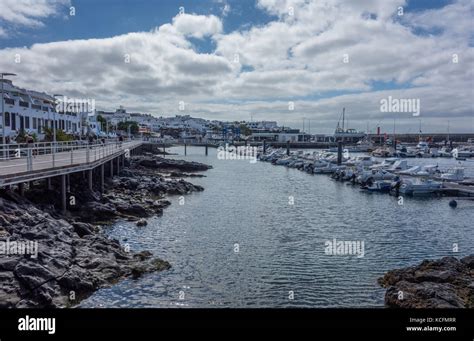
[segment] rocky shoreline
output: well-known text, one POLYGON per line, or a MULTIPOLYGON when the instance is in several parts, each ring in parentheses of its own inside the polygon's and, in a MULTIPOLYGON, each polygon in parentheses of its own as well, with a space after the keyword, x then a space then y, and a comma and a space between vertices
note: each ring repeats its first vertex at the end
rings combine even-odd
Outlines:
POLYGON ((0 248, 8 242, 9 247, 17 246, 26 241, 37 242, 37 255, 0 254, 0 308, 51 307, 66 307, 75 305, 101 287, 107 286, 126 278, 137 278, 146 273, 168 269, 172 266, 166 261, 155 257, 148 251, 134 252, 115 240, 107 238, 102 232, 103 226, 121 219, 136 221, 137 227, 146 225, 146 217, 163 214, 163 209, 171 203, 165 197, 170 194, 181 195, 204 190, 182 179, 194 174, 185 172, 205 171, 211 167, 200 163, 166 159, 148 153, 143 156, 135 156, 129 159, 125 168, 116 176, 106 180, 104 196, 100 194, 99 188, 89 191, 81 174, 71 177, 68 198, 73 197, 68 203, 68 212, 64 215, 57 209, 60 205, 57 191, 45 189, 42 183, 35 184, 21 196, 10 190, 0 190, 0 248))
POLYGON ((474 254, 460 259, 453 257, 445 257, 439 260, 426 260, 418 265, 389 271, 382 277, 378 281, 381 286, 387 289, 385 296, 385 306, 393 308, 474 308, 474 254))

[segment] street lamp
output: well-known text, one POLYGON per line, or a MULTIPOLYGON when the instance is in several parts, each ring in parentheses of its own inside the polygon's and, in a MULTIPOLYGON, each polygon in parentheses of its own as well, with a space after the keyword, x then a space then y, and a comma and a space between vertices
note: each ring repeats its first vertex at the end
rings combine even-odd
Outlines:
POLYGON ((5 155, 5 147, 6 143, 5 132, 5 121, 4 102, 4 76, 16 76, 16 74, 12 73, 0 73, 1 77, 2 98, 1 104, 2 110, 2 140, 3 148, 2 146, 3 153, 3 157, 6 158, 5 155))

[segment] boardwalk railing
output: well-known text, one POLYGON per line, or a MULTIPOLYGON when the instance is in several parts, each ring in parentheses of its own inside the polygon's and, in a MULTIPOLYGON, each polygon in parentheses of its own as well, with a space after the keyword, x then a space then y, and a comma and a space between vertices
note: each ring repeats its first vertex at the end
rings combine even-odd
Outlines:
POLYGON ((62 167, 93 162, 114 154, 121 151, 125 153, 127 149, 137 146, 142 141, 129 141, 125 142, 115 141, 102 143, 100 142, 89 143, 86 141, 70 141, 68 142, 58 142, 55 144, 50 142, 46 142, 26 144, 20 144, 0 145, 0 176, 3 175, 27 172, 58 167, 62 167))

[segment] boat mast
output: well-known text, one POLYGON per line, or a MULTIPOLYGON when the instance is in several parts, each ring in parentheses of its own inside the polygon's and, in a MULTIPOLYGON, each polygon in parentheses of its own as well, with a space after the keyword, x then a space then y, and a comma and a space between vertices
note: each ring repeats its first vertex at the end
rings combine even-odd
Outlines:
POLYGON ((345 107, 343 108, 342 119, 342 129, 343 133, 345 130, 343 129, 345 129, 344 125, 345 117, 345 107))
POLYGON ((421 118, 419 121, 419 143, 421 140, 421 132, 422 134, 421 125, 421 118))
POLYGON ((395 134, 396 130, 396 118, 394 118, 393 133, 393 141, 392 143, 395 147, 396 145, 396 138, 395 134))
POLYGON ((449 144, 450 138, 450 122, 448 119, 448 132, 447 141, 449 144))

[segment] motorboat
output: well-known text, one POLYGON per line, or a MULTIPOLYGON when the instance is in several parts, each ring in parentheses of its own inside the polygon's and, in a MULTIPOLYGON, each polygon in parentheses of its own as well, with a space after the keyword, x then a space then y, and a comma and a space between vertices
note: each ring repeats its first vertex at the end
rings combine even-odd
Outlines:
POLYGON ((426 152, 429 151, 429 146, 428 142, 423 141, 419 141, 419 142, 416 147, 418 150, 426 152))
POLYGON ((379 192, 386 193, 390 192, 392 184, 392 182, 391 181, 379 180, 380 181, 376 181, 369 185, 362 186, 361 188, 366 190, 370 192, 379 192))
POLYGON ((413 174, 411 175, 418 176, 426 177, 428 176, 432 176, 438 173, 440 173, 438 166, 439 165, 425 165, 421 167, 421 169, 413 174))
POLYGON ((417 157, 417 155, 418 151, 414 149, 410 148, 402 148, 401 150, 396 152, 396 155, 401 158, 413 158, 417 157))
POLYGON ((421 166, 414 166, 405 170, 399 171, 398 174, 403 175, 412 175, 421 170, 421 166))
POLYGON ((385 170, 367 170, 369 171, 364 171, 360 172, 359 177, 358 175, 357 181, 362 184, 366 184, 367 183, 372 182, 379 180, 393 180, 395 177, 395 175, 385 170))
POLYGON ((370 156, 358 156, 354 158, 351 158, 343 163, 346 165, 351 166, 356 166, 362 168, 373 166, 375 162, 373 158, 370 156))
POLYGON ((408 169, 408 161, 406 160, 396 160, 389 168, 385 169, 390 172, 395 172, 402 171, 408 169))
POLYGON ((313 169, 313 173, 316 174, 329 174, 333 173, 337 170, 342 166, 338 166, 332 163, 327 163, 326 166, 321 167, 317 167, 313 169))
POLYGON ((452 154, 446 150, 448 149, 444 147, 439 150, 438 151, 438 157, 450 157, 448 158, 452 157, 452 154))
POLYGON ((392 157, 394 158, 390 158, 384 159, 384 161, 382 163, 376 164, 369 167, 371 169, 386 169, 394 165, 394 163, 400 160, 400 158, 392 157))
POLYGON ((447 172, 440 175, 439 179, 443 181, 463 181, 465 177, 464 174, 464 168, 462 167, 454 167, 456 168, 449 169, 447 172))
POLYGON ((442 188, 442 183, 429 179, 425 180, 407 179, 403 179, 400 186, 399 191, 402 194, 411 196, 424 195, 432 194, 436 192, 442 188))

